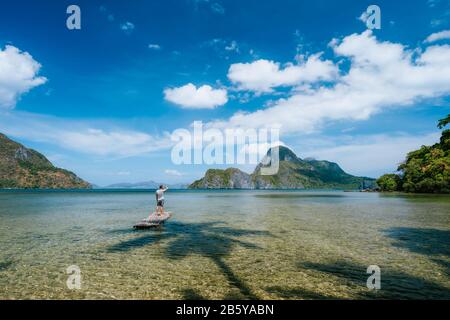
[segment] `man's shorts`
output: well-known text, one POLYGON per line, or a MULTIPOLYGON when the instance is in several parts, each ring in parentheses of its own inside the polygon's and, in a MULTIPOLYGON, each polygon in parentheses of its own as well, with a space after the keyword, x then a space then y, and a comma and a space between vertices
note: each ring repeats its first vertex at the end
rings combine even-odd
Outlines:
POLYGON ((157 206, 162 207, 164 206, 164 200, 158 200, 157 202, 157 206))

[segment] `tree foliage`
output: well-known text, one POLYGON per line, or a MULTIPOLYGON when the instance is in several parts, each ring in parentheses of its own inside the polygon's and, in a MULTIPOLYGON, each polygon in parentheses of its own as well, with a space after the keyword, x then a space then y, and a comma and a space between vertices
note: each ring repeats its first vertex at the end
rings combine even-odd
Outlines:
POLYGON ((446 125, 450 123, 450 113, 446 118, 440 119, 438 122, 438 127, 439 129, 443 129, 446 125))
MULTIPOLYGON (((398 168, 399 174, 390 174, 384 175, 376 181, 382 191, 400 191, 420 193, 450 193, 450 130, 444 130, 439 143, 437 143, 432 146, 423 146, 419 149, 408 153, 406 159, 398 168)), ((438 127, 442 129, 450 122, 450 114, 446 118, 439 120, 438 127)))
POLYGON ((397 191, 399 188, 401 181, 400 176, 396 174, 386 174, 382 176, 376 181, 380 189, 384 191, 397 191))

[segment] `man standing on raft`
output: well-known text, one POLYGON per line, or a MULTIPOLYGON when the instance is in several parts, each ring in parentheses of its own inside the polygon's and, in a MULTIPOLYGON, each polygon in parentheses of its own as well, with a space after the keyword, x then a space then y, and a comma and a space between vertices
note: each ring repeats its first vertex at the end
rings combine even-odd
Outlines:
POLYGON ((158 190, 156 190, 156 194, 155 192, 157 205, 156 210, 156 214, 159 215, 163 215, 164 213, 164 192, 168 190, 168 188, 163 186, 164 185, 160 185, 158 190))

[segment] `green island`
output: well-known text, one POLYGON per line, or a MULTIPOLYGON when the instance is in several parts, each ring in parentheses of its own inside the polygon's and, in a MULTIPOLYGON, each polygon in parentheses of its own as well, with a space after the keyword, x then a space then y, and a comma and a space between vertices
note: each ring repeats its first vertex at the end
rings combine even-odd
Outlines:
MULTIPOLYGON (((397 191, 411 193, 450 193, 450 129, 447 129, 442 132, 441 137, 439 142, 431 146, 423 146, 419 149, 408 153, 404 162, 398 166, 398 174, 393 173, 383 175, 376 181, 381 191, 386 191, 390 192, 397 191)), ((438 121, 438 128, 442 129, 450 123, 450 114, 445 118, 438 121)))
POLYGON ((0 133, 0 188, 5 189, 87 189, 91 188, 91 184, 83 180, 70 171, 56 167, 42 154, 32 149, 26 147, 10 139, 5 135, 0 133))
POLYGON ((224 170, 218 169, 210 169, 206 171, 205 176, 189 185, 189 189, 343 189, 347 189, 351 190, 372 188, 375 184, 375 179, 367 177, 359 177, 348 174, 336 163, 324 160, 307 159, 301 159, 291 150, 284 146, 280 146, 269 149, 265 158, 259 163, 251 174, 246 173, 236 168, 228 168, 224 170), (277 173, 273 175, 265 175, 261 174, 261 168, 270 165, 272 152, 278 152, 279 161, 279 165, 277 173))

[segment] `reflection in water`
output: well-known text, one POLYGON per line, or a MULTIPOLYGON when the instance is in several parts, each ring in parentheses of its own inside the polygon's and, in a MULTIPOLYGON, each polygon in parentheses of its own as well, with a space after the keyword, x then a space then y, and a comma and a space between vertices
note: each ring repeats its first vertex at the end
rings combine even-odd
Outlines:
POLYGON ((168 192, 167 207, 175 215, 162 227, 151 230, 134 231, 132 225, 147 215, 153 205, 153 194, 148 192, 94 192, 25 193, 0 193, 0 298, 149 299, 321 299, 449 298, 450 286, 449 267, 450 197, 387 195, 369 193, 269 191, 224 191, 168 192), (382 289, 377 292, 366 289, 367 265, 380 265, 382 289), (83 277, 81 290, 68 290, 66 268, 71 265, 79 266, 83 277))

